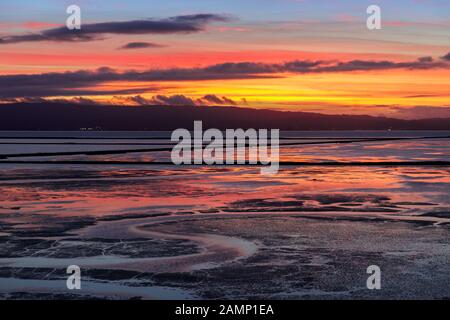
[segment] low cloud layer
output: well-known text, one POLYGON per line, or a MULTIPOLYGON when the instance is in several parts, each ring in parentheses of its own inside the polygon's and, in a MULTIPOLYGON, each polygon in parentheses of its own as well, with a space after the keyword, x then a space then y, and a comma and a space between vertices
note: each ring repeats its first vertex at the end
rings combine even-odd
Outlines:
MULTIPOLYGON (((120 90, 96 90, 92 88, 103 83, 121 81, 137 83, 148 82, 190 81, 213 80, 272 78, 286 77, 293 74, 338 73, 361 71, 373 71, 399 69, 422 70, 444 68, 450 68, 450 63, 443 59, 437 60, 427 57, 412 61, 406 62, 360 60, 344 61, 346 62, 297 60, 278 64, 247 62, 218 64, 205 67, 192 68, 152 69, 144 71, 137 71, 133 70, 122 72, 109 68, 103 67, 93 71, 83 70, 71 72, 62 72, 22 75, 6 75, 0 76, 0 99, 20 97, 38 97, 88 95, 139 94, 157 89, 157 87, 144 86, 120 90)), ((219 104, 220 97, 207 96, 205 100, 219 104)))
POLYGON ((143 97, 139 95, 130 97, 115 97, 115 101, 122 104, 134 104, 142 106, 147 105, 156 105, 179 106, 197 106, 220 105, 236 105, 236 102, 231 99, 224 96, 220 97, 212 94, 208 94, 199 99, 191 98, 187 96, 183 95, 156 95, 149 99, 143 97))
MULTIPOLYGON (((150 98, 146 98, 140 95, 134 96, 115 96, 110 100, 101 102, 83 97, 47 99, 39 97, 6 99, 2 102, 15 103, 25 103, 68 104, 90 106, 97 105, 126 106, 151 106, 160 105, 169 107, 174 106, 217 106, 221 105, 230 106, 237 104, 233 100, 223 97, 218 99, 223 103, 208 103, 209 96, 219 97, 212 95, 206 95, 201 98, 193 98, 183 95, 155 95, 150 98)), ((437 119, 439 118, 450 119, 450 106, 439 107, 427 106, 393 106, 385 105, 383 106, 374 106, 379 110, 372 110, 368 113, 377 116, 409 120, 426 119, 437 119)), ((324 109, 305 109, 304 112, 309 112, 329 114, 365 115, 360 109, 350 110, 346 106, 342 111, 333 113, 328 112, 324 109)))
POLYGON ((115 96, 110 100, 101 102, 83 97, 65 98, 57 98, 49 99, 41 97, 36 97, 14 98, 3 99, 3 102, 12 103, 64 103, 88 105, 95 105, 99 104, 110 105, 131 105, 148 106, 155 105, 178 106, 202 106, 225 105, 236 105, 236 102, 231 99, 224 96, 220 97, 212 94, 209 94, 197 99, 182 95, 156 95, 150 98, 146 98, 140 95, 132 96, 115 96))
POLYGON ((444 118, 450 118, 450 107, 443 107, 421 106, 416 106, 412 107, 390 107, 391 112, 390 116, 403 119, 410 119, 408 120, 417 119, 421 119, 444 118))
POLYGON ((217 97, 219 96, 208 94, 210 95, 205 95, 201 100, 202 103, 207 104, 226 105, 234 105, 237 103, 234 101, 224 96, 220 97, 217 97))
POLYGON ((0 45, 27 42, 49 41, 58 42, 82 42, 98 40, 102 40, 109 34, 129 35, 160 34, 193 33, 203 31, 207 24, 213 22, 224 22, 230 20, 227 16, 212 14, 197 14, 189 15, 177 16, 159 20, 140 20, 83 24, 80 30, 69 30, 66 26, 48 29, 35 33, 30 33, 0 37, 0 45))

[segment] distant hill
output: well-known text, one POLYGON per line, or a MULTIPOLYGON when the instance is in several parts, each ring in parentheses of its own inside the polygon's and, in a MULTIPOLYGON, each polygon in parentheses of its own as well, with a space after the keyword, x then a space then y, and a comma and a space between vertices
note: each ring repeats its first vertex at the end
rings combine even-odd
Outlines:
POLYGON ((15 103, 0 105, 0 130, 57 130, 61 131, 76 130, 83 128, 96 128, 104 130, 142 131, 161 130, 173 130, 177 128, 183 128, 192 129, 194 120, 203 120, 203 128, 278 128, 282 130, 427 130, 450 130, 450 118, 440 119, 404 120, 381 117, 350 115, 326 115, 317 113, 262 110, 235 107, 147 106, 134 107, 130 106, 79 105, 67 103, 15 103))

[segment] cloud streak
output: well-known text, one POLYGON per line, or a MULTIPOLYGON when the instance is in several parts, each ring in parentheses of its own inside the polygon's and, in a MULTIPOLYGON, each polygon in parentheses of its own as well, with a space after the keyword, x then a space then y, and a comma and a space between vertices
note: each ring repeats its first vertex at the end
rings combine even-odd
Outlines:
POLYGON ((157 48, 164 47, 163 45, 155 44, 156 43, 142 42, 130 42, 123 46, 118 49, 138 49, 153 48, 157 48))
POLYGON ((104 39, 106 35, 110 34, 127 35, 162 34, 193 33, 203 31, 208 23, 217 22, 225 22, 230 20, 228 16, 212 14, 197 14, 189 15, 177 16, 159 20, 138 20, 115 22, 110 22, 83 24, 80 30, 70 30, 64 26, 55 28, 47 29, 37 33, 32 33, 6 36, 0 38, 0 44, 10 44, 26 42, 52 41, 55 42, 84 42, 104 39))

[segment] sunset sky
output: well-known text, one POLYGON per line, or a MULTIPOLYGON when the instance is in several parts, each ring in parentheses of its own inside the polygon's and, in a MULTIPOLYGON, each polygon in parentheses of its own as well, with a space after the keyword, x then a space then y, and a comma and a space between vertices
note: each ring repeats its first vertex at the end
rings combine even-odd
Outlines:
POLYGON ((194 0, 140 1, 48 0, 44 1, 2 0, 0 4, 0 102, 39 101, 43 99, 65 99, 80 103, 93 101, 117 105, 165 104, 170 105, 233 105, 245 107, 318 112, 333 114, 365 114, 409 118, 450 117, 450 1, 446 0, 240 0, 194 0), (67 5, 80 5, 82 16, 82 31, 68 30, 65 26, 67 5), (381 7, 382 30, 367 30, 367 7, 374 3, 381 7))

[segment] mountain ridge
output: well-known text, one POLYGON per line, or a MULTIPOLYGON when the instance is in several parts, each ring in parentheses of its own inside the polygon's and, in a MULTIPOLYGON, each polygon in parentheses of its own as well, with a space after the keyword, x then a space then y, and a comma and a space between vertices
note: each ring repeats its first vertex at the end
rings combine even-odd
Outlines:
POLYGON ((13 103, 0 105, 0 130, 76 131, 85 128, 90 128, 108 131, 166 131, 181 128, 192 129, 194 120, 203 120, 203 129, 212 128, 224 129, 231 128, 261 128, 287 130, 416 130, 450 130, 450 118, 438 118, 410 120, 364 115, 335 115, 298 111, 283 111, 226 106, 160 106, 156 105, 139 106, 84 105, 58 102, 47 103, 13 103))

